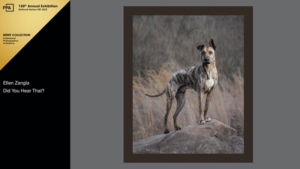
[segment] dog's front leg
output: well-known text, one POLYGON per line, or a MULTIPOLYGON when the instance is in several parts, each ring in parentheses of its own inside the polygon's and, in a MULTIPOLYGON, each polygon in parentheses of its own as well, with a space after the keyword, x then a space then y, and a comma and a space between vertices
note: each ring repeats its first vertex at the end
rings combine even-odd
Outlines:
POLYGON ((201 90, 198 90, 198 95, 199 109, 200 123, 201 124, 205 124, 204 114, 202 110, 202 95, 201 97, 202 93, 201 95, 201 90))
POLYGON ((212 90, 208 92, 206 99, 205 107, 204 112, 204 117, 206 122, 212 121, 211 120, 211 118, 207 117, 207 114, 210 102, 212 98, 213 93, 214 89, 213 91, 214 87, 212 90))

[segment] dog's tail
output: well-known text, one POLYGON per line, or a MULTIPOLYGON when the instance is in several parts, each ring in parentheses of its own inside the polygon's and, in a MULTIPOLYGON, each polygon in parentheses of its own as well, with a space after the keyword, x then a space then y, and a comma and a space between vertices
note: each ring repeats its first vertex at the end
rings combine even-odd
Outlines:
POLYGON ((152 95, 146 94, 145 95, 149 97, 158 97, 162 95, 166 92, 166 87, 162 92, 156 95, 152 95))

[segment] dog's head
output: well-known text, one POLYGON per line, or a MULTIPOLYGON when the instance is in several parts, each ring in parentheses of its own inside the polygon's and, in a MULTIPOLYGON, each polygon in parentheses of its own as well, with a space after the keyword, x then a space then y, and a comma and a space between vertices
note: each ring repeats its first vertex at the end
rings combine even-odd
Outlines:
POLYGON ((201 60, 203 64, 209 64, 215 62, 215 53, 216 47, 213 41, 213 40, 212 38, 209 42, 209 46, 201 45, 197 46, 197 48, 200 52, 201 56, 201 60))

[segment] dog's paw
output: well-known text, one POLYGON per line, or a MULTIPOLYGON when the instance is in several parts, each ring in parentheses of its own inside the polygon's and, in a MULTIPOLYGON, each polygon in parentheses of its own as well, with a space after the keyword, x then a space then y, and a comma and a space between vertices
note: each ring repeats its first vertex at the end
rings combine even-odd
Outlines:
POLYGON ((200 125, 202 125, 206 123, 205 120, 200 120, 200 125))
POLYGON ((211 120, 211 118, 206 118, 205 120, 206 122, 210 122, 211 120))
POLYGON ((165 129, 164 134, 170 133, 169 132, 169 130, 167 129, 165 129))
POLYGON ((177 127, 179 126, 175 127, 175 130, 181 130, 181 127, 177 127))

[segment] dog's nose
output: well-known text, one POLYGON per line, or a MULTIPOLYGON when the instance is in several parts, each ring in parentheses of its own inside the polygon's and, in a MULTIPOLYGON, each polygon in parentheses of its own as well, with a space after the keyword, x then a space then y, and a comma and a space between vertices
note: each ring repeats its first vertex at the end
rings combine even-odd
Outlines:
POLYGON ((210 61, 209 57, 207 57, 204 59, 205 62, 209 62, 210 61))

